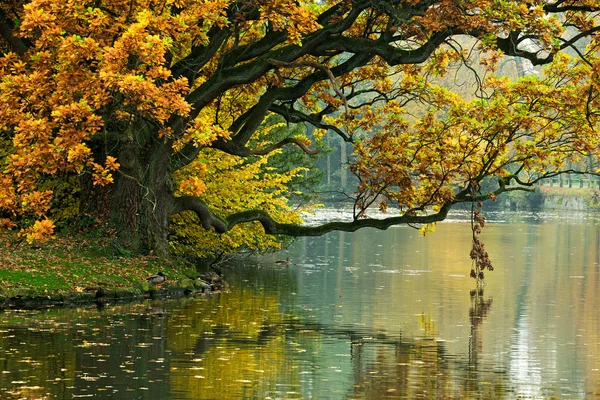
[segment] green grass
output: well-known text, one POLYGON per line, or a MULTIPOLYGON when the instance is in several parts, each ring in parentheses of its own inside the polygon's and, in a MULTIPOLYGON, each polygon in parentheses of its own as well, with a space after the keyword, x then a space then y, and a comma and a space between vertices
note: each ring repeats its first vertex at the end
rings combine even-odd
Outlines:
POLYGON ((19 291, 35 294, 80 292, 101 287, 110 290, 132 288, 144 282, 147 277, 161 271, 168 277, 168 283, 196 276, 195 267, 180 263, 161 260, 155 257, 113 257, 113 250, 109 243, 100 238, 72 240, 62 237, 37 246, 32 246, 19 242, 15 236, 2 235, 0 239, 0 293, 12 293, 19 291))

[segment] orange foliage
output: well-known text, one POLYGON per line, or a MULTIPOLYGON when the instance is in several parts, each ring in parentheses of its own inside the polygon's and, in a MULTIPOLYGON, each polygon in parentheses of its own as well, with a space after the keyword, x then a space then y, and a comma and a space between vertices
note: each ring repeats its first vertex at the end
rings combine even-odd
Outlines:
POLYGON ((356 145, 350 170, 360 179, 355 195, 360 217, 372 203, 386 212, 392 204, 411 213, 468 199, 465 190, 479 186, 488 177, 519 179, 530 185, 545 174, 558 173, 585 152, 596 152, 599 102, 597 15, 600 2, 591 0, 568 2, 573 7, 561 7, 562 2, 528 3, 517 1, 465 0, 378 2, 265 0, 253 1, 205 0, 101 0, 93 2, 48 0, 8 1, 0 5, 4 42, 0 59, 0 208, 2 219, 30 215, 38 222, 22 231, 31 240, 53 235, 53 225, 47 218, 53 194, 41 188, 43 181, 64 173, 88 177, 95 186, 109 185, 120 176, 138 183, 147 202, 156 192, 152 184, 166 183, 171 196, 193 195, 217 204, 219 196, 237 202, 222 209, 240 213, 249 207, 261 207, 275 197, 282 201, 280 209, 288 213, 284 177, 274 174, 255 157, 229 166, 229 156, 246 158, 273 152, 286 143, 307 149, 310 140, 289 136, 281 145, 262 140, 258 133, 269 113, 277 113, 290 124, 312 123, 319 130, 315 137, 334 131, 356 145), (538 77, 528 77, 516 82, 488 76, 504 59, 502 54, 518 55, 549 67, 538 77), (265 185, 256 185, 258 201, 231 193, 213 180, 218 171, 227 171, 229 179, 249 164, 255 176, 243 178, 248 182, 265 177, 265 185), (442 87, 459 65, 471 76, 477 75, 478 85, 466 89, 442 87), (185 172, 158 179, 150 175, 155 169, 175 174, 183 167, 185 172), (580 47, 568 26, 588 40, 587 48, 580 47), (148 165, 128 165, 128 156, 133 155, 148 165), (575 58, 560 54, 560 50, 576 47, 575 58), (176 179, 179 191, 168 185, 176 179), (215 155, 209 148, 229 154, 215 155), (166 165, 151 164, 160 158, 166 165))

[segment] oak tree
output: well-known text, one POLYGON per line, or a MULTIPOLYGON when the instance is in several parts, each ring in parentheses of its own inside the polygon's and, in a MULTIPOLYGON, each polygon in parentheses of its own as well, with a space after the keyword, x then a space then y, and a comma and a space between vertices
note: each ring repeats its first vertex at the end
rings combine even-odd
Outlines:
MULTIPOLYGON (((104 213, 133 251, 169 255, 169 224, 197 225, 220 236, 246 224, 269 235, 320 235, 333 230, 353 231, 365 226, 383 229, 396 224, 429 224, 443 220, 454 205, 491 199, 506 191, 527 188, 543 179, 570 171, 580 157, 597 152, 599 91, 598 15, 600 0, 551 0, 540 2, 484 0, 349 0, 327 1, 271 0, 7 0, 0 5, 0 213, 5 228, 23 215, 33 222, 22 230, 31 240, 53 234, 54 224, 47 218, 53 206, 53 191, 42 183, 61 174, 80 177, 81 212, 104 213), (353 221, 301 227, 285 200, 286 174, 268 176, 268 156, 286 147, 313 154, 316 145, 305 136, 293 134, 275 141, 260 139, 272 115, 277 115, 289 125, 311 125, 317 141, 325 135, 337 135, 353 146, 350 169, 359 182, 353 195, 353 221), (547 65, 543 71, 515 80, 493 75, 505 57, 518 57, 534 66, 547 65), (442 84, 459 74, 476 84, 452 88, 442 84), (384 220, 369 217, 371 205, 384 211, 393 209, 384 220), (251 185, 235 186, 236 174, 251 185)), ((480 270, 488 267, 489 260, 475 242, 473 256, 480 270)), ((479 215, 474 231, 484 224, 479 215)))

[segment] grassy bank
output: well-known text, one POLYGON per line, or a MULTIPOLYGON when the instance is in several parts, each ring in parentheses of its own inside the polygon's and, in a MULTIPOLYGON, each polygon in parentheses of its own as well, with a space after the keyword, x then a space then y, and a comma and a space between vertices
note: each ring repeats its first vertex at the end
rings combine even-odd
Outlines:
POLYGON ((19 241, 16 236, 0 236, 0 300, 15 298, 43 296, 61 299, 70 298, 78 298, 77 293, 94 295, 100 287, 107 292, 143 295, 146 291, 151 291, 155 288, 146 282, 146 278, 161 271, 169 278, 164 286, 168 288, 183 288, 193 285, 193 279, 197 274, 193 266, 172 262, 166 262, 155 257, 130 257, 116 256, 115 251, 108 241, 102 238, 96 238, 72 240, 66 237, 59 237, 54 240, 34 246, 19 241))

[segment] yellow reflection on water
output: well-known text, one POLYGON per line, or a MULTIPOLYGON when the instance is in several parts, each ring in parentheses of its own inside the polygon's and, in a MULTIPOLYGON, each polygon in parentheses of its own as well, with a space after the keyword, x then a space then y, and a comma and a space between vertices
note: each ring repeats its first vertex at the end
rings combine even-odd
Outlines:
POLYGON ((300 386, 292 364, 293 360, 286 361, 289 352, 282 331, 283 316, 278 310, 278 296, 233 289, 230 293, 221 294, 214 302, 189 301, 182 309, 170 316, 167 335, 170 339, 168 348, 175 353, 171 365, 170 380, 172 391, 181 394, 181 398, 206 399, 215 399, 263 398, 266 393, 274 393, 285 387, 288 393, 292 392, 300 386))

